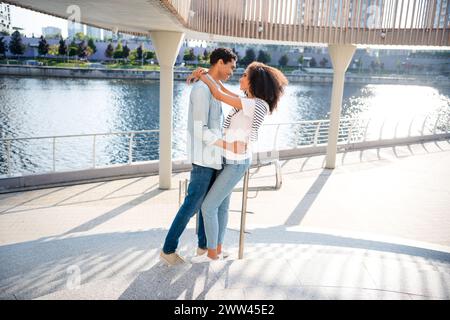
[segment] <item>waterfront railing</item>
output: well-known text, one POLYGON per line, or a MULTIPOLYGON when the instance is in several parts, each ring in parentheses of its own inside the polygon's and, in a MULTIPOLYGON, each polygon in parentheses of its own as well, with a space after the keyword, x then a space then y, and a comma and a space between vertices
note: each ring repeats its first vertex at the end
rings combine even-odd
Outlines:
MULTIPOLYGON (((157 161, 159 157, 159 130, 134 131, 28 137, 0 137, 0 178, 76 170, 123 166, 150 161, 157 161)), ((409 138, 433 137, 449 133, 450 125, 450 116, 447 112, 437 114, 417 115, 411 118, 394 119, 390 118, 369 118, 365 117, 345 118, 340 119, 338 142, 338 148, 348 147, 357 144, 361 147, 365 145, 376 146, 376 142, 407 142, 409 138)), ((314 148, 322 148, 328 144, 329 119, 265 124, 260 129, 258 142, 254 151, 260 153, 272 152, 272 157, 287 150, 298 150, 300 155, 303 148, 314 151, 314 148)), ((187 138, 185 128, 174 128, 174 158, 181 159, 186 158, 185 149, 187 138)))

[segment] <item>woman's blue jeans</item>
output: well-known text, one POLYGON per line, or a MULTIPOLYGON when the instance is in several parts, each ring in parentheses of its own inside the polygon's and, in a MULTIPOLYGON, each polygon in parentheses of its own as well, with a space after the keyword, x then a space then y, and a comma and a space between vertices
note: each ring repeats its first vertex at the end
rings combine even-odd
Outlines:
POLYGON ((216 178, 213 185, 209 190, 205 198, 201 207, 207 241, 207 245, 208 249, 216 249, 218 244, 222 245, 228 221, 229 204, 232 191, 244 175, 251 163, 251 159, 247 159, 243 161, 234 162, 226 160, 222 170, 216 178))

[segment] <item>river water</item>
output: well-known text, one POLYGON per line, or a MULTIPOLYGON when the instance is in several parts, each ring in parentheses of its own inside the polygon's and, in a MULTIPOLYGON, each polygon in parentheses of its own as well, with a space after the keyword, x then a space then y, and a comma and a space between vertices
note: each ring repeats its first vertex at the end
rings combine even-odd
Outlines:
MULTIPOLYGON (((71 135, 130 131, 153 130, 159 128, 159 82, 148 80, 105 80, 10 77, 0 76, 0 138, 8 138, 71 135)), ((346 84, 344 91, 342 117, 368 117, 372 119, 403 119, 430 114, 450 114, 450 87, 380 84, 366 85, 346 84)), ((265 123, 288 123, 306 120, 327 119, 330 106, 332 84, 317 84, 295 83, 288 86, 280 104, 278 111, 266 118, 265 123)), ((14 175, 19 175, 53 170, 53 140, 49 139, 12 141, 10 148, 10 168, 14 175)), ((68 170, 93 166, 93 136, 57 139, 55 151, 55 170, 68 170)), ((181 158, 185 155, 187 114, 190 89, 184 82, 175 81, 174 88, 173 125, 173 158, 181 158)), ((129 160, 128 148, 129 136, 97 136, 95 143, 95 166, 124 163, 129 160)), ((158 159, 158 132, 133 136, 132 161, 142 161, 158 159)), ((0 146, 0 176, 7 173, 7 145, 3 142, 0 146)), ((286 141, 294 139, 297 132, 284 129, 282 140, 286 141)), ((238 82, 228 84, 232 91, 239 92, 238 82)), ((224 113, 229 112, 229 107, 224 106, 224 113)))

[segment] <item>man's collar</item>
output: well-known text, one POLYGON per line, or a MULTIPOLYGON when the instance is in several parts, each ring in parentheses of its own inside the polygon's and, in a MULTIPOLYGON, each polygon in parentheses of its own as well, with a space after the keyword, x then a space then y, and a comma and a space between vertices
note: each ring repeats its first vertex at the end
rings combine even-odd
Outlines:
POLYGON ((214 84, 219 88, 220 88, 220 86, 218 82, 219 81, 217 81, 208 73, 206 73, 206 76, 212 81, 213 81, 214 84))

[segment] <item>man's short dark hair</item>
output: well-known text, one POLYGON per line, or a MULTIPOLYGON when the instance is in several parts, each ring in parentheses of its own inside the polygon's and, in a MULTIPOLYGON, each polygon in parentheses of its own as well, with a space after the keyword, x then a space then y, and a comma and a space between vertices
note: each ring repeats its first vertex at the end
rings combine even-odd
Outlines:
POLYGON ((231 49, 227 48, 218 48, 214 50, 213 50, 210 56, 210 65, 214 65, 221 59, 225 64, 233 60, 237 61, 237 57, 236 55, 231 49))

